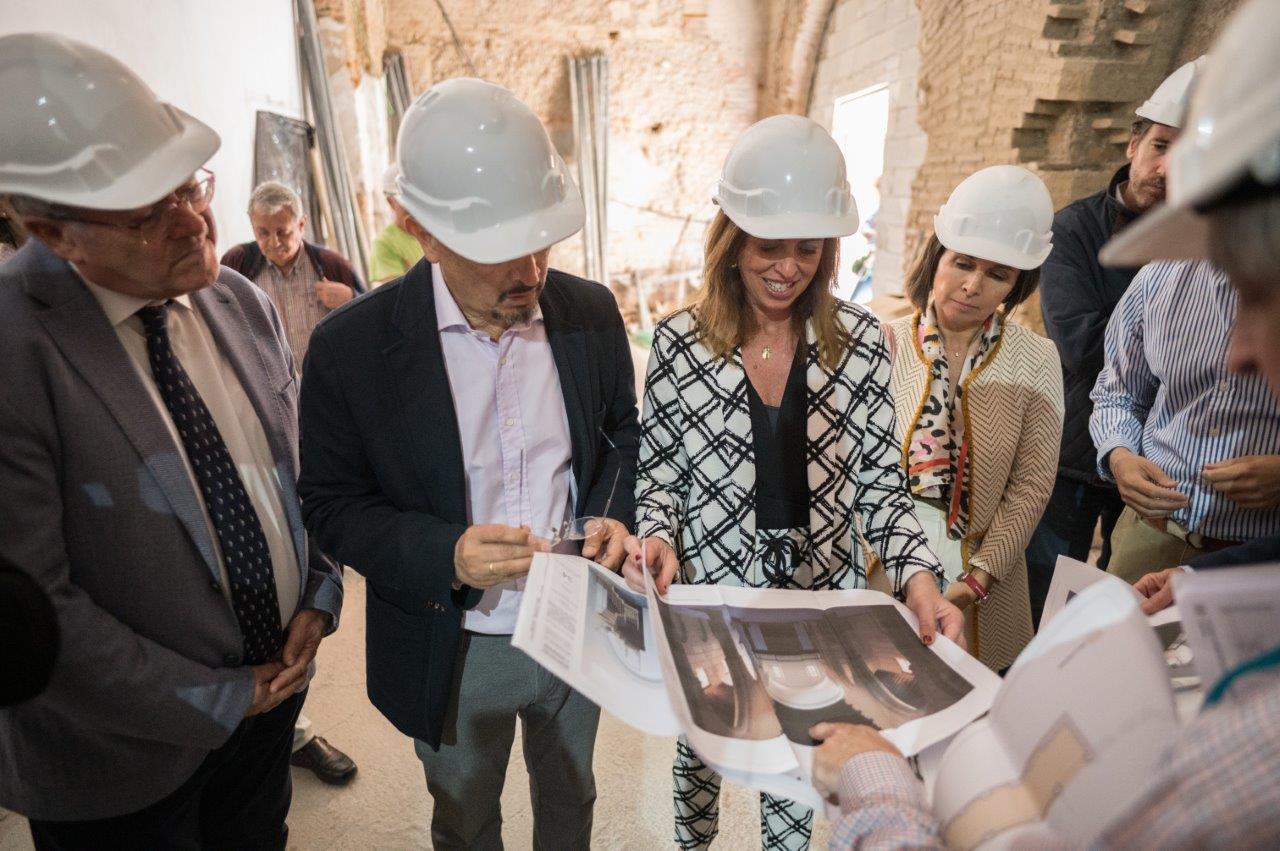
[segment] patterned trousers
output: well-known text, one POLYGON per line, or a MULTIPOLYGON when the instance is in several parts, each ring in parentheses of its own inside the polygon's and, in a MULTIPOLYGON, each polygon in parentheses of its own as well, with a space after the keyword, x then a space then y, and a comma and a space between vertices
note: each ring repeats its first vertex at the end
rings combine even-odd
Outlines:
MULTIPOLYGON (((703 763, 682 736, 678 741, 673 768, 673 793, 675 816, 675 842, 681 849, 706 849, 718 835, 719 799, 721 776, 703 763)), ((809 587, 812 583, 808 558, 810 543, 807 529, 777 530, 757 530, 755 553, 749 561, 749 569, 733 583, 755 587, 809 587)), ((813 810, 788 799, 760 793, 761 848, 801 851, 808 848, 812 832, 813 810)))
MULTIPOLYGON (((676 815, 675 824, 675 839, 677 846, 683 849, 708 849, 718 833, 720 775, 705 765, 682 737, 678 740, 673 770, 673 791, 676 815)), ((813 810, 790 800, 760 793, 761 845, 762 849, 786 849, 790 851, 802 851, 808 848, 812 832, 813 810)))

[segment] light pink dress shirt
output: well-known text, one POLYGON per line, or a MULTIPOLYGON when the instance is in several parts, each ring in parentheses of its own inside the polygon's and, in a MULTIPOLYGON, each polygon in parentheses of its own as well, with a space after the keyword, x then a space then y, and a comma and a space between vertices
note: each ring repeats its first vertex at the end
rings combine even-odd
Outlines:
MULTIPOLYGON (((439 265, 431 265, 438 329, 461 439, 470 524, 499 524, 530 527, 535 533, 546 534, 572 516, 575 487, 572 470, 572 450, 562 389, 540 308, 527 323, 511 326, 495 343, 486 332, 471 328, 445 283, 439 265)), ((464 616, 465 629, 490 634, 512 634, 525 582, 517 580, 487 589, 479 605, 464 616)), ((556 549, 576 552, 576 544, 556 549)))

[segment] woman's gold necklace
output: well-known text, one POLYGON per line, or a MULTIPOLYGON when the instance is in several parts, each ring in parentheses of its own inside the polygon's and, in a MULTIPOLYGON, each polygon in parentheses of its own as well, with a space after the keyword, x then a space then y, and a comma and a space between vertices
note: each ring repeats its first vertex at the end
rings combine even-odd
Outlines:
POLYGON ((774 349, 778 344, 777 342, 773 342, 761 346, 760 355, 761 360, 768 361, 774 354, 774 349))
MULTIPOLYGON (((951 350, 948 346, 947 349, 952 359, 962 359, 964 350, 951 350)), ((944 346, 945 344, 945 338, 943 338, 944 346)), ((970 346, 972 343, 972 338, 970 341, 970 346)))

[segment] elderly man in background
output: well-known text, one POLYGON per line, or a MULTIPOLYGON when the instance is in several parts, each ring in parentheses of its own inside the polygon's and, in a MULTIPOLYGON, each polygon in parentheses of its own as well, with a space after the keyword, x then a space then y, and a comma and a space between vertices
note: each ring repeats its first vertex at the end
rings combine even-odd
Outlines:
POLYGON ((298 194, 280 182, 268 181, 257 186, 251 195, 248 210, 255 241, 235 246, 226 252, 221 262, 257 284, 270 298, 281 315, 289 343, 298 364, 303 362, 312 330, 324 316, 365 290, 364 283, 349 262, 336 252, 306 241, 304 235, 307 219, 298 194))
POLYGON ((371 252, 369 278, 375 286, 403 275, 424 257, 420 244, 406 229, 409 214, 398 200, 399 192, 398 179, 400 175, 399 165, 393 162, 385 170, 382 181, 385 198, 394 215, 394 221, 381 231, 372 243, 371 252))
POLYGON ((44 693, 0 712, 0 804, 28 817, 36 848, 285 848, 290 801, 289 746, 321 638, 335 628, 343 594, 339 570, 307 542, 295 489, 297 434, 293 362, 277 314, 261 290, 216 262, 212 173, 202 168, 221 144, 216 132, 155 96, 131 70, 98 49, 48 33, 0 37, 0 192, 32 239, 0 271, 0 562, 26 572, 52 600, 61 637, 60 656, 44 693))
POLYGON ((1073 202, 1057 212, 1053 222, 1054 246, 1040 273, 1041 306, 1047 335, 1057 344, 1063 370, 1065 413, 1057 476, 1050 501, 1026 549, 1032 618, 1037 626, 1059 554, 1082 561, 1087 560, 1100 519, 1103 546, 1097 565, 1106 570, 1111 554, 1111 533, 1125 505, 1114 484, 1099 475, 1088 421, 1093 409, 1089 395, 1104 364, 1103 339, 1111 315, 1137 273, 1138 267, 1103 268, 1096 256, 1104 243, 1164 199, 1167 151, 1181 130, 1187 100, 1198 69, 1204 64, 1203 56, 1173 72, 1135 112, 1126 154, 1128 162, 1115 173, 1106 189, 1073 202))

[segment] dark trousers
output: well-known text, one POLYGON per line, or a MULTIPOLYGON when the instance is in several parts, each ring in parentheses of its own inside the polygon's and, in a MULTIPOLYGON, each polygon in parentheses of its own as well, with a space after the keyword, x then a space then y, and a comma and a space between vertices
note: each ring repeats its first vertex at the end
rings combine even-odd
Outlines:
POLYGON ((36 849, 54 851, 89 849, 175 849, 243 849, 250 851, 285 848, 288 832, 286 822, 292 791, 289 765, 294 723, 305 698, 305 692, 287 699, 272 711, 243 720, 225 744, 209 754, 187 781, 171 794, 135 813, 88 821, 30 821, 30 827, 36 849))
POLYGON ((440 749, 434 751, 425 741, 415 740, 415 750, 424 767, 427 786, 433 800, 432 844, 435 849, 466 849, 470 851, 502 851, 500 800, 518 720, 522 728, 524 758, 528 773, 533 825, 532 840, 519 846, 537 851, 571 851, 590 848, 596 790, 593 771, 593 754, 600 708, 511 645, 511 636, 466 632, 460 645, 450 708, 445 718, 445 730, 440 749))
POLYGON ((1033 625, 1037 629, 1058 557, 1063 554, 1080 561, 1086 561, 1092 545, 1095 529, 1100 519, 1102 524, 1102 547, 1098 568, 1105 570, 1110 558, 1110 539, 1117 520, 1125 505, 1115 488, 1087 484, 1060 475, 1056 480, 1048 505, 1028 544, 1026 551, 1029 594, 1033 625))

